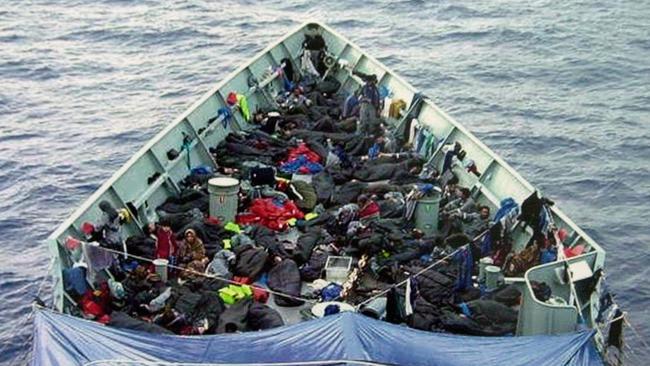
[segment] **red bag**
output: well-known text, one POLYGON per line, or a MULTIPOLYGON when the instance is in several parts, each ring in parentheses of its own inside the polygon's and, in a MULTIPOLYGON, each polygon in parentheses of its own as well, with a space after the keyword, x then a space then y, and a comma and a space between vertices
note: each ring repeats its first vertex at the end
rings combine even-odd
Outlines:
POLYGON ((84 314, 88 316, 91 316, 101 322, 106 321, 106 322, 111 318, 106 316, 110 311, 110 290, 107 283, 105 282, 100 285, 98 289, 94 291, 88 289, 80 302, 80 306, 84 314))
POLYGON ((248 277, 236 276, 235 276, 231 279, 235 282, 239 284, 243 284, 248 285, 252 283, 252 279, 248 277))
POLYGON ((269 295, 268 291, 265 290, 261 288, 256 287, 252 287, 253 293, 253 297, 254 301, 262 303, 266 303, 268 301, 269 295))
POLYGON ((271 198, 264 199, 254 199, 249 209, 249 213, 244 213, 237 216, 237 223, 244 225, 248 224, 259 223, 273 230, 284 230, 287 226, 286 221, 292 218, 303 219, 305 215, 298 208, 293 201, 289 200, 282 201, 279 205, 277 199, 271 198))
POLYGON ((308 161, 315 163, 319 163, 321 159, 320 156, 308 148, 305 143, 301 143, 295 148, 289 149, 288 156, 286 162, 290 162, 296 159, 301 155, 305 155, 308 161))

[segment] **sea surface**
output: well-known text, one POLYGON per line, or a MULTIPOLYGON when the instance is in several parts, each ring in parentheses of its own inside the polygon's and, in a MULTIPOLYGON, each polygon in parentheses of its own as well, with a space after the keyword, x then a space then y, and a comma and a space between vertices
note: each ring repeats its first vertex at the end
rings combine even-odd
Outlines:
MULTIPOLYGON (((607 250, 607 280, 618 301, 644 338, 650 337, 650 19, 650 2, 637 0, 601 1, 482 0, 426 1, 405 0, 317 2, 295 0, 253 1, 1 0, 0 5, 0 363, 19 364, 29 361, 31 342, 30 304, 46 275, 49 258, 44 239, 139 148, 208 89, 264 47, 307 19, 324 21, 408 80, 474 133, 556 203, 607 250)), ((643 364, 650 357, 639 338, 627 330, 629 364, 643 364)), ((47 299, 50 286, 45 282, 40 294, 47 299)))

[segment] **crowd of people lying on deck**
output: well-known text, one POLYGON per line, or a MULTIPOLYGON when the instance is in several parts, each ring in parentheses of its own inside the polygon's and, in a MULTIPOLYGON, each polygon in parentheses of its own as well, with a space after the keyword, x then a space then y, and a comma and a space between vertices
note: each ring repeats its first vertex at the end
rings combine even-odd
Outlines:
MULTIPOLYGON (((100 204, 102 222, 83 224, 84 237, 67 240, 68 250, 80 252, 81 263, 64 270, 65 289, 85 317, 118 327, 176 334, 207 334, 269 329, 286 323, 277 307, 304 307, 305 302, 341 301, 355 306, 385 291, 386 309, 377 316, 387 321, 424 330, 479 335, 514 334, 521 294, 513 284, 488 291, 476 279, 479 258, 490 257, 506 276, 520 276, 530 267, 555 260, 555 241, 544 215, 548 203, 535 194, 520 205, 506 198, 496 212, 475 202, 471 189, 459 185, 459 174, 481 175, 457 142, 444 146, 423 127, 409 128, 416 121, 406 115, 403 100, 385 105, 374 75, 355 73, 364 85, 353 95, 344 95, 336 78, 326 76, 322 62, 325 43, 319 36, 306 39, 300 74, 294 71, 291 62, 285 59, 282 76, 287 90, 278 96, 272 108, 250 112, 244 95, 233 93, 226 99, 231 108, 224 115, 223 123, 238 113, 255 127, 249 131, 230 132, 211 152, 218 168, 195 167, 181 184, 182 192, 156 208, 158 220, 143 227, 143 234, 122 239, 121 228, 128 220, 128 209, 117 210, 105 201, 100 204), (238 211, 235 222, 222 222, 209 216, 208 179, 223 175, 240 180, 238 211), (439 195, 439 216, 429 218, 438 224, 432 234, 416 227, 414 217, 419 200, 439 195), (329 256, 351 257, 355 275, 342 283, 327 282, 324 268, 329 256), (535 233, 525 250, 513 254, 511 232, 519 224, 531 225, 535 233), (168 279, 157 273, 153 259, 169 260, 168 279), (432 166, 429 156, 439 149, 443 168, 432 166), (420 270, 439 261, 436 266, 414 277, 420 270), (408 288, 394 285, 410 278, 408 288), (407 124, 401 131, 392 122, 407 124), (389 118, 381 112, 389 107, 389 118)), ((543 301, 551 296, 548 286, 540 282, 534 294, 543 301)))

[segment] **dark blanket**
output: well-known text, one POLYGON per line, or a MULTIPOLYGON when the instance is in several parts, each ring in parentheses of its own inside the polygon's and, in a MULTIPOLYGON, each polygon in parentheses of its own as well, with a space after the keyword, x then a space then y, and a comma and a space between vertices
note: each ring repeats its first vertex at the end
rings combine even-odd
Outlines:
POLYGON ((321 277, 321 275, 328 259, 328 255, 325 251, 316 250, 312 252, 312 253, 310 258, 308 262, 300 268, 300 273, 302 280, 308 282, 312 282, 321 277))
POLYGON ((150 259, 154 259, 156 240, 151 237, 143 235, 135 235, 126 239, 126 245, 128 253, 134 255, 150 259))
MULTIPOLYGON (((272 290, 293 296, 299 297, 301 292, 301 282, 300 273, 298 267, 294 261, 290 259, 285 259, 276 264, 268 273, 268 286, 272 290)), ((304 302, 299 300, 275 294, 273 296, 275 303, 279 306, 298 306, 303 304, 304 302)))
POLYGON ((308 231, 300 236, 297 243, 297 247, 295 252, 293 258, 298 265, 301 265, 307 262, 310 258, 314 247, 318 244, 322 237, 321 231, 319 228, 315 228, 308 231))
POLYGON ((396 178, 402 179, 403 176, 408 176, 409 166, 409 162, 402 162, 400 163, 395 163, 377 164, 363 167, 354 171, 352 175, 354 179, 365 182, 372 182, 384 180, 390 180, 396 178))
POLYGON ((412 328, 428 331, 433 331, 439 329, 441 326, 441 319, 443 312, 443 308, 427 302, 424 298, 420 297, 416 299, 413 309, 413 313, 408 322, 409 326, 414 327, 412 328))
POLYGON ((114 311, 111 313, 110 320, 108 325, 113 327, 132 330, 160 334, 173 334, 172 332, 158 325, 134 318, 123 312, 114 311))
POLYGON ((328 204, 334 193, 336 188, 334 180, 330 173, 326 171, 322 171, 312 177, 312 183, 311 183, 315 190, 318 202, 325 204, 328 204))
POLYGON ((216 333, 232 333, 245 331, 247 327, 247 318, 250 307, 252 303, 252 299, 244 299, 232 305, 225 310, 218 319, 218 323, 216 329, 216 333))
POLYGON ((185 213, 197 207, 201 212, 207 212, 209 208, 209 197, 207 193, 202 191, 191 189, 187 189, 182 191, 179 197, 170 197, 161 205, 156 209, 168 214, 185 213))
POLYGON ((255 303, 248 309, 247 324, 248 329, 254 331, 274 328, 285 325, 281 315, 277 311, 266 305, 259 303, 255 303))
POLYGON ((265 267, 268 256, 268 254, 264 248, 259 248, 252 245, 243 245, 233 249, 236 256, 236 261, 233 270, 234 275, 253 279, 257 278, 265 267))

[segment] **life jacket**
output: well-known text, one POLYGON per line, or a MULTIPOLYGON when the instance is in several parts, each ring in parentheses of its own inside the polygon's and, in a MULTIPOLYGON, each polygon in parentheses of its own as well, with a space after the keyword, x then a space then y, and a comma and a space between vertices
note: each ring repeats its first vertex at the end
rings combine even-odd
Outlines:
POLYGON ((235 303, 243 299, 247 298, 252 297, 253 291, 251 287, 247 285, 230 285, 220 289, 219 292, 219 296, 224 303, 230 305, 235 303))
POLYGON ((107 314, 111 311, 110 304, 110 290, 107 283, 105 282, 100 285, 98 289, 94 291, 90 289, 87 290, 79 304, 85 316, 95 319, 100 322, 105 324, 110 320, 110 316, 107 314))

